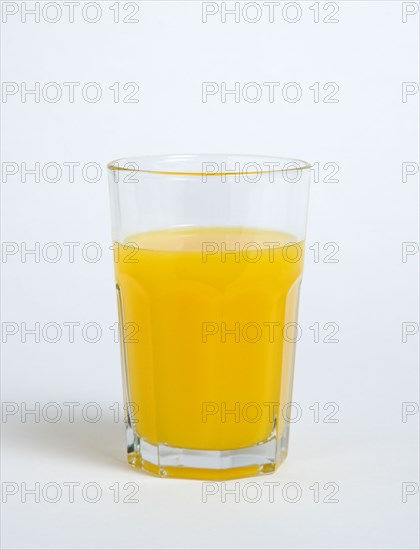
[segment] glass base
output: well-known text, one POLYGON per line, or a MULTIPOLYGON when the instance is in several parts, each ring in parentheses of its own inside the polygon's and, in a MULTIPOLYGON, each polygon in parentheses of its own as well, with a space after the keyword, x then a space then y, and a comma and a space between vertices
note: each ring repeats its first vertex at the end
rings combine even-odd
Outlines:
POLYGON ((287 456, 288 432, 288 426, 282 437, 278 439, 274 436, 251 447, 231 450, 203 450, 176 448, 165 444, 154 445, 135 435, 131 429, 127 429, 128 445, 128 462, 133 466, 141 469, 148 473, 161 477, 206 480, 224 480, 269 474, 274 472, 287 456))

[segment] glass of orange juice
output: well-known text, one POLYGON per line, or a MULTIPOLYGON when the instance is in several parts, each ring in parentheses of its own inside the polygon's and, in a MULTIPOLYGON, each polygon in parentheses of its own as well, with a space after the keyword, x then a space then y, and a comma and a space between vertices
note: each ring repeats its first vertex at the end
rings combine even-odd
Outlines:
POLYGON ((301 160, 260 156, 210 154, 155 156, 118 159, 108 164, 110 188, 128 453, 128 463, 159 476, 219 480, 271 473, 286 458, 289 432, 288 412, 291 399, 297 326, 297 310, 302 273, 310 171, 311 165, 301 160))

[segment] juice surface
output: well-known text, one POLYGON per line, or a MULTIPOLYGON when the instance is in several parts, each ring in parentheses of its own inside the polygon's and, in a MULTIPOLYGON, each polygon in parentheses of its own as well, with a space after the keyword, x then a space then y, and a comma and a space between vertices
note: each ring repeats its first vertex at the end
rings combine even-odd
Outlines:
POLYGON ((129 237, 125 243, 115 243, 117 288, 120 294, 120 322, 124 329, 128 400, 134 404, 135 430, 140 437, 153 444, 163 443, 175 447, 206 450, 226 450, 248 447, 267 440, 274 433, 281 434, 284 428, 282 409, 290 399, 294 356, 294 326, 303 264, 303 243, 284 233, 256 229, 187 227, 139 234, 129 237))

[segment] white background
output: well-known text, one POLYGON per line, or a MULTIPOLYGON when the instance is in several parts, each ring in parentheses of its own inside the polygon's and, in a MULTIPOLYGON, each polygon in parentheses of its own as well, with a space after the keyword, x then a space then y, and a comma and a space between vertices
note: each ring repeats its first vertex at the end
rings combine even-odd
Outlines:
MULTIPOLYGON (((55 23, 22 16, 22 3, 4 2, 12 13, 2 25, 2 77, 17 93, 2 96, 3 169, 18 166, 16 175, 3 175, 2 237, 17 253, 3 256, 2 327, 18 326, 18 333, 3 337, 3 401, 16 403, 15 414, 3 416, 2 488, 16 487, 16 495, 4 495, 2 541, 5 549, 194 548, 372 549, 412 549, 418 547, 418 494, 403 498, 403 483, 418 484, 418 413, 402 418, 403 402, 419 403, 417 362, 418 334, 402 338, 402 323, 417 323, 417 254, 402 259, 403 242, 418 243, 417 219, 418 175, 402 177, 403 162, 418 163, 418 93, 402 98, 403 82, 418 82, 418 14, 403 18, 403 12, 415 9, 416 3, 338 1, 337 23, 322 22, 334 8, 319 3, 300 1, 301 19, 291 24, 296 12, 276 7, 271 24, 267 7, 260 3, 261 19, 251 24, 256 8, 241 9, 239 21, 221 19, 221 8, 203 24, 201 1, 139 2, 138 23, 115 22, 114 2, 99 2, 102 12, 96 24, 83 19, 81 1, 71 24, 64 4, 61 19, 55 23), (117 320, 105 162, 121 156, 186 152, 222 152, 292 156, 320 163, 320 181, 312 184, 307 243, 307 255, 300 310, 301 337, 297 352, 294 397, 303 415, 292 427, 289 457, 275 475, 239 481, 239 503, 233 495, 222 495, 222 485, 204 503, 202 482, 155 479, 127 467, 124 428, 108 408, 122 399, 119 351, 109 327, 117 320), (202 82, 235 83, 257 82, 265 92, 258 102, 215 95, 202 102, 202 82), (22 326, 80 322, 71 344, 65 331, 56 344, 29 335, 23 343, 22 326), (64 97, 54 103, 21 94, 23 85, 33 89, 35 83, 59 82, 64 97), (31 169, 36 164, 59 163, 63 172, 59 181, 52 183, 53 171, 36 183, 32 174, 22 183, 21 162, 31 169), (56 423, 20 413, 38 404, 57 402, 64 416, 56 423), (54 489, 37 503, 33 495, 24 500, 24 488, 34 488, 36 484, 57 483, 64 493, 58 502, 52 503, 54 489), (80 328, 89 321, 100 324, 103 335, 96 344, 84 341, 80 328), (96 423, 84 420, 81 409, 88 402, 100 403, 103 417, 96 423), (48 242, 59 243, 64 256, 54 264, 43 258, 42 247, 48 242), (103 91, 100 101, 90 103, 80 93, 87 82, 97 82, 103 91), (81 488, 88 482, 98 483, 103 493, 96 504, 83 499, 81 488), (286 102, 280 91, 288 82, 296 82, 302 91, 300 102, 286 102), (88 162, 102 166, 102 176, 96 183, 83 178, 81 167, 88 162), (99 243, 103 256, 96 262, 86 261, 81 252, 87 242, 99 243), (325 423, 323 406, 330 401, 339 405, 338 423, 325 423), (281 492, 287 482, 301 488, 301 500, 290 503, 281 492), (123 103, 126 82, 138 82, 137 103, 123 103), (337 103, 324 103, 323 84, 338 83, 337 103), (338 343, 324 343, 326 322, 339 324, 338 343), (324 503, 326 482, 338 484, 338 503, 324 503), (326 242, 339 245, 336 263, 324 263, 326 242), (338 164, 337 182, 324 181, 327 161, 338 164), (123 502, 129 481, 137 484, 136 502, 123 502), (38 262, 33 255, 20 256, 24 246, 34 248, 37 241, 42 251, 38 262), (69 422, 63 402, 78 402, 74 422, 69 422), (263 82, 281 82, 271 103, 263 82), (64 82, 80 82, 71 103, 64 82), (64 162, 80 162, 71 183, 64 162), (72 263, 63 242, 79 242, 72 263), (80 483, 71 504, 65 482, 80 483), (309 87, 319 81, 322 95, 317 103, 309 87), (118 81, 122 95, 117 103, 109 87, 118 81), (313 323, 321 324, 321 342, 314 342, 313 323), (312 407, 317 401, 321 408, 320 422, 315 422, 312 407), (121 490, 116 504, 110 487, 117 482, 121 490), (320 502, 314 502, 313 483, 320 485, 320 502), (271 503, 267 482, 277 482, 271 503), (315 262, 314 243, 320 243, 320 260, 315 262), (314 5, 319 4, 320 23, 314 22, 314 5), (259 487, 259 501, 251 502, 259 487)), ((133 10, 126 2, 120 2, 120 20, 133 10)), ((54 7, 45 16, 55 18, 54 7)), ((94 6, 86 17, 95 18, 94 6)))

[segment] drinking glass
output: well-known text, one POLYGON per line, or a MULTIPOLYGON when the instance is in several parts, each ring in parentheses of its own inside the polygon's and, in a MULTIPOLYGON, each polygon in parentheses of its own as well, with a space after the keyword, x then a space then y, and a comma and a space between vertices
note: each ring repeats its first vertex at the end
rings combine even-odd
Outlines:
POLYGON ((128 458, 129 463, 157 476, 218 480, 272 473, 287 455, 295 349, 299 332, 297 321, 298 302, 302 273, 310 171, 311 166, 306 161, 265 156, 203 154, 187 155, 149 156, 119 159, 108 164, 123 379, 128 458))

